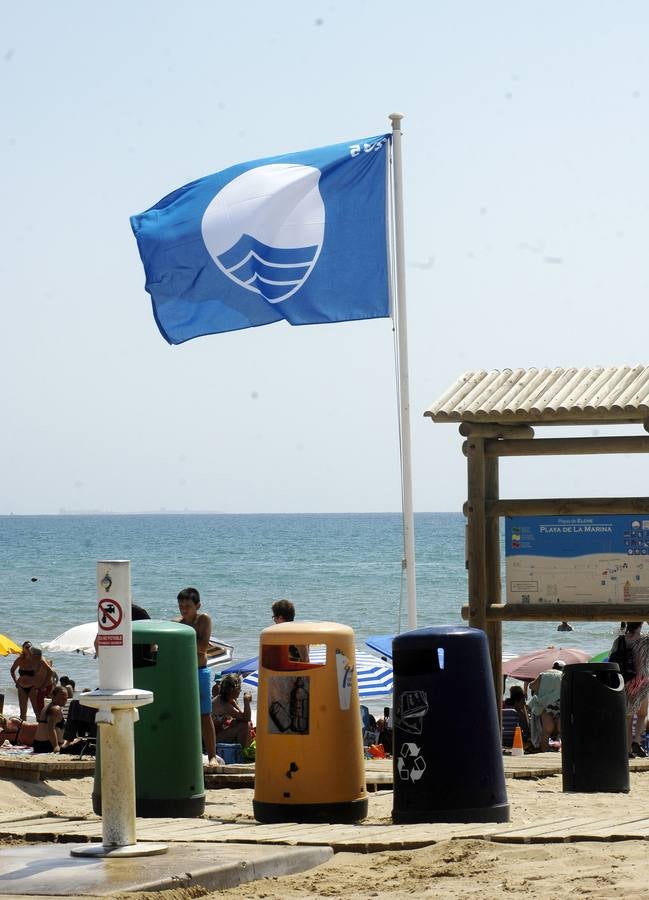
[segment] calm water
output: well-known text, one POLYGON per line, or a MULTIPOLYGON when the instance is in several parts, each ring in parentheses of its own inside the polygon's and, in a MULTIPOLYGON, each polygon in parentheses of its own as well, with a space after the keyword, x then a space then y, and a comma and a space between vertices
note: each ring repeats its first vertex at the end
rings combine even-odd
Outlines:
MULTIPOLYGON (((99 559, 130 559, 133 598, 156 618, 170 619, 177 614, 175 597, 181 588, 192 584, 200 589, 204 607, 213 617, 215 635, 235 645, 237 660, 257 653, 259 631, 271 624, 270 603, 281 596, 294 601, 300 618, 337 621, 354 627, 359 647, 368 635, 407 630, 407 603, 404 584, 402 610, 400 616, 402 537, 400 516, 396 514, 321 515, 193 515, 0 517, 0 631, 20 643, 27 638, 37 644, 96 616, 95 565, 99 559)), ((464 565, 464 517, 460 514, 433 513, 416 515, 418 625, 459 624, 461 605, 466 602, 466 575, 464 565)), ((594 652, 609 648, 615 629, 611 623, 577 623, 571 635, 556 634, 556 623, 510 623, 504 625, 504 651, 511 654, 552 644, 578 647, 594 652)), ((61 653, 53 659, 59 674, 67 673, 77 681, 77 687, 95 687, 96 663, 91 659, 61 653)), ((9 674, 12 658, 0 658, 0 686, 13 706, 9 674)))

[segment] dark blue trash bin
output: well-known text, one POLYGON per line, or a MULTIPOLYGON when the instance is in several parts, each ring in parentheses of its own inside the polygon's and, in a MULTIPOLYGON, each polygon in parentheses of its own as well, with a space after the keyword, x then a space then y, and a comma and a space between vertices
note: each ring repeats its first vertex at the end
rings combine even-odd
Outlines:
POLYGON ((394 767, 394 803, 392 815, 394 823, 435 822, 509 822, 509 806, 506 792, 499 722, 487 639, 483 631, 469 627, 452 626, 424 628, 397 636, 393 641, 394 693, 393 701, 394 767))
POLYGON ((630 787, 626 727, 626 698, 623 679, 616 663, 569 664, 564 667, 561 685, 561 706, 562 770, 564 792, 629 792, 630 787))

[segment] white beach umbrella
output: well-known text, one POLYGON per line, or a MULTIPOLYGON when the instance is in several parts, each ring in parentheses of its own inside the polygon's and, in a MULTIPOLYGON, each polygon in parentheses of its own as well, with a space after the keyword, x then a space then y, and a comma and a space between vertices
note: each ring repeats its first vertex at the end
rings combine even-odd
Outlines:
POLYGON ((42 647, 50 653, 63 652, 75 652, 84 655, 95 655, 94 643, 97 633, 98 626, 96 621, 76 626, 64 632, 52 640, 42 642, 42 647))

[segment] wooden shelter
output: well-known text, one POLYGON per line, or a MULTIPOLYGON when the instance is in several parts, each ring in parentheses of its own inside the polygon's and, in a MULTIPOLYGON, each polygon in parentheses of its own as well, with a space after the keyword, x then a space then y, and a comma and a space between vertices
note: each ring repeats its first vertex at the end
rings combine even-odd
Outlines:
POLYGON ((636 367, 528 369, 465 372, 424 414, 437 423, 458 422, 467 464, 467 500, 463 508, 467 521, 468 606, 461 611, 470 625, 487 631, 497 697, 502 691, 502 621, 542 620, 556 621, 559 612, 563 620, 649 620, 649 603, 590 604, 586 603, 503 603, 501 595, 500 518, 511 515, 542 515, 649 514, 649 497, 610 497, 531 499, 502 499, 499 492, 499 459, 503 457, 559 456, 572 455, 649 453, 649 365, 636 367), (634 435, 534 438, 534 426, 613 426, 638 424, 644 432, 634 435))

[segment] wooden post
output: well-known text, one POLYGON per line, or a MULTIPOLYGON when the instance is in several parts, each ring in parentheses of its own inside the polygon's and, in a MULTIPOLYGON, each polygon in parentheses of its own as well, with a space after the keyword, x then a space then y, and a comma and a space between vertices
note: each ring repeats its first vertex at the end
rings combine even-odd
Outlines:
MULTIPOLYGON (((501 603, 500 518, 496 515, 490 515, 485 519, 485 561, 487 590, 486 595, 488 607, 493 603, 501 603)), ((502 621, 487 619, 487 630, 499 720, 502 718, 501 701, 503 688, 502 677, 502 621)), ((485 501, 497 501, 499 497, 499 465, 497 456, 485 458, 485 501)))
POLYGON ((487 591, 485 545, 485 471, 484 438, 468 438, 464 445, 467 461, 468 498, 465 510, 468 517, 467 544, 468 576, 469 625, 486 631, 487 619, 487 591))

